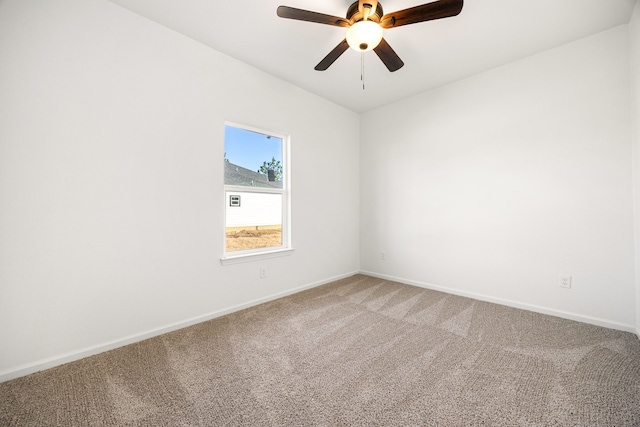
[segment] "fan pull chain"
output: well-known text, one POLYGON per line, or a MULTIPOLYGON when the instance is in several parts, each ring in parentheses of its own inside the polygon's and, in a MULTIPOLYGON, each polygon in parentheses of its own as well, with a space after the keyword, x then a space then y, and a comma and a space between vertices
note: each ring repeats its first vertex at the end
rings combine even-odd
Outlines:
POLYGON ((364 52, 361 52, 361 73, 362 89, 365 90, 364 71, 364 52))

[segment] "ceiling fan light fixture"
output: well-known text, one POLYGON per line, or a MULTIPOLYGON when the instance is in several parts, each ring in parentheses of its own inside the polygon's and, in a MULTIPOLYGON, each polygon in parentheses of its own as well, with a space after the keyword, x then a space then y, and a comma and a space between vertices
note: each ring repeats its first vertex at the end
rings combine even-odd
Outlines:
POLYGON ((383 29, 376 22, 370 21, 359 21, 350 26, 347 31, 346 38, 348 43, 351 48, 359 52, 365 52, 376 48, 383 38, 383 29))

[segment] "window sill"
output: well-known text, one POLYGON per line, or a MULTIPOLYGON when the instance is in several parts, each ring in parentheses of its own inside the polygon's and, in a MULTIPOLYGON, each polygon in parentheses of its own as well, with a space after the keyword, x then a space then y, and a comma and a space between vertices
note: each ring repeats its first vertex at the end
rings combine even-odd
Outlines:
POLYGON ((282 249, 265 252, 250 254, 239 255, 222 257, 220 261, 223 266, 228 265, 248 262, 266 259, 279 257, 288 256, 292 254, 294 250, 293 248, 289 248, 285 249, 282 249))

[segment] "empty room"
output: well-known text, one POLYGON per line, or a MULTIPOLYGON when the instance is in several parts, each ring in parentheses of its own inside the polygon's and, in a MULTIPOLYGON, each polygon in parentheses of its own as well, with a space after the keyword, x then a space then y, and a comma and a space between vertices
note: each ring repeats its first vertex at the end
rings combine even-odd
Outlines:
POLYGON ((640 426, 640 0, 328 0, 0 0, 0 426, 350 426, 640 426))

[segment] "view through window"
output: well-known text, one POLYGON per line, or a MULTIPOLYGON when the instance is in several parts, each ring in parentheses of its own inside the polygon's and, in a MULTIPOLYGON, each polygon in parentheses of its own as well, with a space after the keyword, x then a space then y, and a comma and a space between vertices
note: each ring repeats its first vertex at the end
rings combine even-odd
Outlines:
POLYGON ((286 138, 280 135, 237 126, 226 125, 225 131, 224 181, 225 187, 225 253, 233 254, 258 253, 268 250, 287 247, 287 215, 286 172, 286 138))

